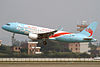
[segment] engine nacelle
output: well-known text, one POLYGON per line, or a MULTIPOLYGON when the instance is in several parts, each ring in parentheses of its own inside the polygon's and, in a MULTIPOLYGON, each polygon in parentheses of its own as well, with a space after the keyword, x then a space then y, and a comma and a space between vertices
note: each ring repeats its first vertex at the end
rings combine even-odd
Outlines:
POLYGON ((33 40, 37 40, 38 39, 38 35, 36 34, 34 34, 30 33, 29 36, 29 38, 33 40))

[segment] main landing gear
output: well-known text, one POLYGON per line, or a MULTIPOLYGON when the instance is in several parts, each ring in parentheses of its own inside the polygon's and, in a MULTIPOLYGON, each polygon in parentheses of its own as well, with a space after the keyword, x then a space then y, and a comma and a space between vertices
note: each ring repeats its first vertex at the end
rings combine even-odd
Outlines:
POLYGON ((47 42, 45 41, 42 42, 44 43, 42 44, 47 45, 47 42))
POLYGON ((46 39, 43 39, 43 44, 46 45, 47 45, 47 43, 46 39))

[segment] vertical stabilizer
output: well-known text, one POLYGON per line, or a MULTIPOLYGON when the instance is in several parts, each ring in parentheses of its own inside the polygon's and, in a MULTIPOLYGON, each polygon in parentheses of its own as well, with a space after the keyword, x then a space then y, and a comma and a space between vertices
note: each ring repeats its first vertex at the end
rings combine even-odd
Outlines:
POLYGON ((97 22, 94 22, 92 23, 86 28, 81 32, 79 33, 82 34, 83 34, 89 37, 92 37, 94 32, 95 32, 96 28, 98 24, 97 22))

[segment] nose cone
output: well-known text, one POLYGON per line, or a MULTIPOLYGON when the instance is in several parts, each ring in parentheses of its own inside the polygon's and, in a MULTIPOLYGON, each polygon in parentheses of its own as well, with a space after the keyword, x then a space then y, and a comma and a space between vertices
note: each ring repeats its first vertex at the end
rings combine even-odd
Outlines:
POLYGON ((5 31, 6 26, 4 25, 3 24, 2 29, 4 29, 5 31))

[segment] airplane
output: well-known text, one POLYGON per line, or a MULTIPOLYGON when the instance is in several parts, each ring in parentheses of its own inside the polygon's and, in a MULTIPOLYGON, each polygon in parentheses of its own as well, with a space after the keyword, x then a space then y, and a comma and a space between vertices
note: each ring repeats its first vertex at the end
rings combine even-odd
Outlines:
POLYGON ((95 42, 98 40, 94 38, 93 39, 93 35, 95 31, 98 24, 99 23, 95 22, 92 23, 86 28, 81 32, 79 33, 70 33, 65 31, 52 29, 41 27, 30 25, 24 24, 17 22, 13 22, 9 23, 5 25, 1 26, 3 27, 1 28, 5 30, 13 33, 13 38, 15 33, 20 34, 28 36, 31 40, 39 40, 39 39, 43 40, 43 44, 46 45, 47 44, 46 39, 54 40, 59 41, 72 43, 77 42, 95 42))

